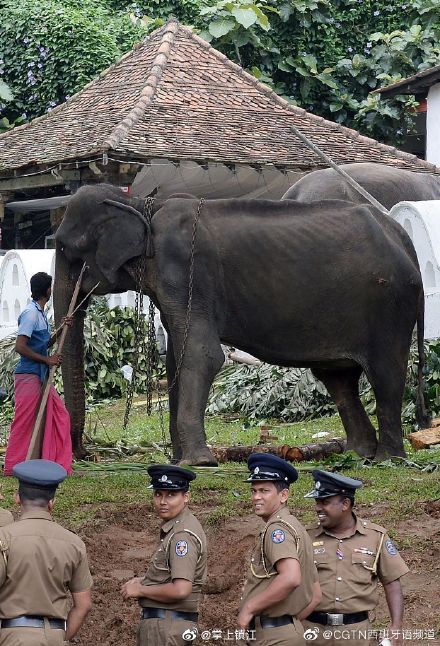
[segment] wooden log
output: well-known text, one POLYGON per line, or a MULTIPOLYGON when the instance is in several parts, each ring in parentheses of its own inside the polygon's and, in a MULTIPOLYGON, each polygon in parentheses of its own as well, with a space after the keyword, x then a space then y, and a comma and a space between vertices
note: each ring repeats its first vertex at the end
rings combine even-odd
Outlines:
POLYGON ((431 446, 440 444, 440 428, 437 424, 435 428, 423 429, 419 431, 409 434, 408 438, 413 448, 418 449, 426 449, 431 446))
POLYGON ((309 460, 320 460, 332 454, 339 454, 344 452, 346 447, 346 440, 343 438, 333 438, 327 441, 318 443, 314 443, 296 447, 285 445, 278 446, 274 445, 237 446, 229 447, 210 447, 212 454, 220 463, 225 462, 246 462, 252 452, 273 454, 292 462, 297 462, 309 460))

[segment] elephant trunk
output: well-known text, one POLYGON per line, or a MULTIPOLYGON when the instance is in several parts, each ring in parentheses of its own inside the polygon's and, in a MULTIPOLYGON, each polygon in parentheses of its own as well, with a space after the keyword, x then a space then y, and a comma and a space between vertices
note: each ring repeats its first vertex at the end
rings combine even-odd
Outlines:
MULTIPOLYGON (((85 312, 81 309, 75 314, 72 327, 68 331, 62 351, 62 370, 65 404, 70 416, 73 452, 77 459, 83 458, 85 453, 82 443, 82 437, 85 421, 84 357, 84 324, 85 312)), ((57 327, 61 320, 67 313, 76 282, 71 275, 71 267, 58 242, 56 251, 55 280, 53 294, 55 320, 57 327)))

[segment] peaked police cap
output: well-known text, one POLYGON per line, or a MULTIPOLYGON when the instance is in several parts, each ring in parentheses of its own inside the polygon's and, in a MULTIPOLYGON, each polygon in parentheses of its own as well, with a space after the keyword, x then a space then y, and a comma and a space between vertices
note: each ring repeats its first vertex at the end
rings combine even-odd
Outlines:
POLYGON ((315 486, 312 491, 305 495, 305 497, 316 498, 324 498, 339 495, 345 495, 348 497, 354 498, 356 490, 364 485, 362 482, 345 476, 316 469, 312 472, 312 476, 315 482, 315 486))
POLYGON ((287 487, 298 479, 298 472, 292 465, 285 460, 275 455, 264 453, 254 453, 249 456, 248 463, 248 467, 250 475, 246 482, 252 482, 261 480, 266 481, 276 481, 285 482, 287 487))
POLYGON ((196 474, 189 470, 172 465, 152 465, 147 470, 151 478, 151 483, 150 487, 154 489, 169 490, 177 490, 188 491, 190 482, 196 478, 196 474))
POLYGON ((52 461, 44 459, 33 459, 16 464, 13 468, 13 474, 21 483, 40 488, 46 489, 56 488, 68 475, 66 470, 60 465, 52 461))

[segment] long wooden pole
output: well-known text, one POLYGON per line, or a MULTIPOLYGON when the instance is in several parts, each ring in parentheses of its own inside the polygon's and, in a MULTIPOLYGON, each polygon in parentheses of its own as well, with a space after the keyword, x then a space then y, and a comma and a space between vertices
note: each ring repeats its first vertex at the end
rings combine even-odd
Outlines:
POLYGON ((290 124, 289 127, 300 140, 311 150, 320 157, 346 180, 349 185, 351 186, 371 203, 373 206, 386 215, 390 212, 379 202, 355 180, 349 175, 319 148, 314 144, 297 128, 290 124))
MULTIPOLYGON (((31 459, 42 431, 42 424, 44 417, 49 394, 54 378, 55 373, 58 367, 56 364, 50 368, 49 374, 40 402, 39 407, 35 421, 29 446, 26 457, 26 460, 31 459)), ((69 317, 73 314, 80 289, 82 280, 86 267, 86 263, 84 263, 77 281, 66 316, 69 317)), ((56 353, 61 354, 62 350, 68 330, 68 326, 64 325, 61 335, 60 340, 57 345, 56 353)))
MULTIPOLYGON (((87 294, 75 308, 72 313, 72 316, 77 312, 84 303, 91 295, 99 285, 100 283, 99 281, 87 294)), ((64 325, 64 323, 57 328, 53 334, 56 337, 61 330, 63 329, 64 325)))

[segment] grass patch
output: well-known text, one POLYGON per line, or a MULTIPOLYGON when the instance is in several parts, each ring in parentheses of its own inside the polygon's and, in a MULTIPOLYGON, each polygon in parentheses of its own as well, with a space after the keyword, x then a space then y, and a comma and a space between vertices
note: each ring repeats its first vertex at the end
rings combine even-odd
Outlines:
MULTIPOLYGON (((133 407, 130 422, 126 430, 122 431, 125 402, 121 400, 94 408, 87 414, 86 435, 97 450, 98 463, 78 463, 75 467, 75 475, 60 486, 54 517, 74 529, 92 520, 103 506, 118 506, 151 501, 147 471, 149 463, 166 462, 167 458, 162 449, 163 441, 161 421, 158 412, 149 417, 145 414, 145 403, 133 407)), ((350 454, 336 455, 321 463, 309 462, 296 465, 301 475, 291 490, 290 507, 304 523, 315 520, 314 503, 303 495, 312 489, 313 483, 310 473, 314 468, 336 468, 342 470, 344 474, 364 481, 365 485, 357 494, 357 503, 367 507, 381 502, 375 521, 388 527, 418 514, 422 501, 440 498, 439 473, 424 472, 422 468, 427 465, 440 464, 440 448, 415 452, 405 440, 408 458, 417 462, 420 468, 412 468, 402 465, 361 465, 356 456, 350 454)), ((281 423, 277 420, 263 420, 251 423, 236 416, 206 417, 206 432, 210 445, 225 446, 237 444, 254 445, 259 441, 261 423, 268 425, 277 437, 276 444, 300 445, 319 440, 315 435, 320 432, 329 432, 327 437, 342 436, 344 432, 339 416, 335 416, 288 424, 281 423)), ((192 486, 193 503, 207 507, 207 522, 214 526, 227 519, 250 514, 250 484, 245 482, 248 473, 245 464, 228 463, 215 468, 196 468, 197 479, 192 486)), ((2 482, 3 507, 14 509, 15 478, 4 478, 2 482)), ((167 430, 168 415, 164 414, 163 423, 167 430)))

